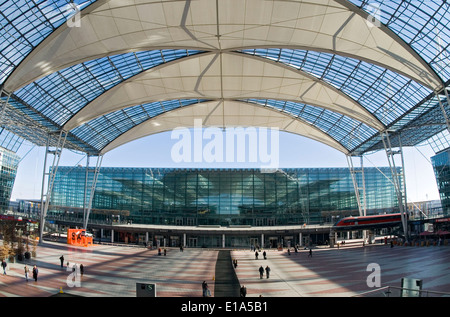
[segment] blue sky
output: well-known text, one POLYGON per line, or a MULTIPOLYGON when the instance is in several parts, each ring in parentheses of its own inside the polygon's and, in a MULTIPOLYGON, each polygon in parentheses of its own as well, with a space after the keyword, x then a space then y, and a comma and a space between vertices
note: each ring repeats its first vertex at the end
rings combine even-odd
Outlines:
MULTIPOLYGON (((147 137, 128 143, 105 154, 102 166, 115 167, 165 167, 224 168, 247 167, 259 168, 261 163, 175 163, 171 156, 171 149, 178 140, 172 139, 170 131, 147 137)), ((280 132, 279 145, 279 167, 348 167, 346 158, 344 154, 318 142, 301 136, 280 132)), ((429 158, 435 154, 429 146, 404 148, 404 153, 406 174, 407 194, 408 201, 416 202, 418 201, 440 199, 433 170, 429 158)), ((42 182, 42 177, 45 148, 24 144, 18 153, 23 157, 19 167, 12 195, 12 200, 21 199, 40 199, 42 182)), ((85 155, 68 150, 63 150, 60 166, 71 166, 80 165, 85 166, 86 162, 85 155)), ((364 167, 375 167, 388 166, 388 162, 384 151, 380 151, 364 157, 364 167)), ((91 159, 91 166, 95 164, 95 160, 91 159)), ((359 164, 359 160, 354 160, 355 164, 359 164)))

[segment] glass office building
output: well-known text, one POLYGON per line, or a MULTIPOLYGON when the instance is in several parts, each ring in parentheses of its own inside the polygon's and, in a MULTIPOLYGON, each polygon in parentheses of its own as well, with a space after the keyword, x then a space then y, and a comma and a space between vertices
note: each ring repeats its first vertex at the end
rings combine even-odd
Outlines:
MULTIPOLYGON (((183 169, 161 168, 122 168, 104 167, 100 169, 93 199, 90 221, 126 221, 136 224, 173 225, 180 226, 273 226, 287 225, 320 224, 334 222, 337 216, 358 215, 358 207, 351 174, 348 168, 308 168, 280 169, 275 172, 266 173, 258 169, 183 169)), ((82 216, 83 207, 90 197, 88 189, 92 182, 93 172, 86 173, 86 167, 59 167, 54 186, 51 204, 50 213, 62 213, 82 216)), ((398 204, 391 180, 387 178, 390 174, 389 168, 364 168, 367 214, 398 211, 398 204)), ((357 180, 361 185, 361 173, 356 173, 357 180)))
POLYGON ((450 149, 445 149, 447 150, 442 151, 436 155, 431 158, 432 163, 437 183, 444 215, 450 215, 450 149))
POLYGON ((0 147, 0 210, 4 211, 4 210, 8 209, 12 191, 15 180, 16 175, 19 162, 19 156, 15 153, 4 148, 0 147))

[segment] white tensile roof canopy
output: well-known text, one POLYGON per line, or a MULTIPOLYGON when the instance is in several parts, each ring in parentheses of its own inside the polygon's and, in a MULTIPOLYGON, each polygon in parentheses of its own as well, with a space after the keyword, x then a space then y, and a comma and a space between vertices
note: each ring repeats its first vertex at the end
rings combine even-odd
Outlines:
POLYGON ((346 154, 360 154, 380 147, 379 133, 388 130, 402 135, 404 145, 416 145, 446 128, 446 123, 440 112, 439 102, 446 104, 445 89, 448 84, 449 6, 445 2, 433 4, 392 3, 338 0, 293 1, 275 0, 180 0, 176 1, 101 0, 78 3, 80 11, 73 11, 74 5, 52 3, 47 5, 23 4, 20 15, 12 4, 2 4, 2 29, 17 40, 1 48, 1 58, 6 66, 1 68, 2 99, 7 102, 5 129, 37 144, 42 143, 48 133, 63 130, 69 132, 67 147, 93 154, 103 154, 118 146, 144 136, 176 128, 178 124, 192 127, 195 118, 202 118, 207 126, 235 127, 240 126, 276 127, 283 131, 303 135, 333 147, 346 154), (23 129, 23 121, 27 123, 30 132, 23 129))

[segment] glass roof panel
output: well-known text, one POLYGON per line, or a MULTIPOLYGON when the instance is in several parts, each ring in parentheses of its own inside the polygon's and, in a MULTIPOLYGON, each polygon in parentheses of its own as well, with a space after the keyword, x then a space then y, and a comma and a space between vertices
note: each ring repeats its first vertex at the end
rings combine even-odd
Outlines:
POLYGON ((37 0, 33 1, 25 0, 16 0, 14 1, 0 1, 0 8, 0 85, 4 82, 7 77, 22 60, 42 41, 59 26, 67 21, 75 12, 74 7, 70 4, 71 2, 81 10, 93 2, 95 0, 77 0, 73 1, 49 0, 37 0))
POLYGON ((434 151, 436 153, 450 147, 450 135, 449 131, 446 129, 441 132, 435 135, 427 141, 434 151))
MULTIPOLYGON (((311 74, 337 88, 361 104, 392 130, 400 130, 420 121, 424 125, 416 132, 426 138, 442 130, 442 125, 433 121, 439 114, 437 101, 430 90, 411 80, 394 72, 363 61, 327 53, 283 48, 251 49, 242 52, 282 63, 311 74)), ((201 52, 182 50, 153 50, 110 56, 78 64, 45 77, 15 92, 14 98, 9 103, 31 120, 51 131, 56 130, 87 104, 109 89, 131 77, 155 66, 201 52)), ((353 4, 374 15, 416 51, 437 73, 448 85, 450 78, 450 5, 449 1, 411 0, 350 0, 353 4)), ((59 26, 63 24, 74 12, 71 1, 82 9, 96 1, 70 0, 0 1, 0 86, 19 63, 40 43, 59 26)), ((291 114, 315 125, 349 148, 368 149, 377 144, 375 131, 363 124, 345 116, 318 107, 277 100, 251 100, 291 114)), ((73 131, 80 140, 71 140, 89 148, 86 141, 99 150, 104 144, 129 128, 163 112, 190 104, 191 100, 185 99, 146 104, 128 108, 102 116, 73 131), (101 124, 109 124, 116 133, 103 128, 101 124)), ((414 142, 414 129, 404 131, 405 139, 414 142)))
POLYGON ((442 0, 433 1, 427 0, 392 0, 388 1, 380 0, 348 0, 367 12, 372 14, 407 43, 432 67, 445 82, 450 79, 450 72, 449 68, 450 64, 450 2, 442 0), (373 14, 378 11, 378 14, 373 14))
POLYGON ((325 81, 355 99, 386 125, 390 124, 400 116, 403 112, 413 107, 420 101, 432 92, 430 90, 410 80, 403 76, 378 66, 354 59, 326 53, 299 50, 283 49, 253 49, 241 51, 244 53, 272 59, 311 74, 325 81))
POLYGON ((85 140, 90 144, 100 150, 110 142, 128 130, 150 119, 167 111, 201 102, 203 100, 193 99, 188 100, 173 100, 158 102, 154 102, 125 108, 105 115, 97 118, 72 130, 73 134, 81 139, 85 140))
POLYGON ((25 102, 44 114, 51 120, 61 126, 88 103, 109 89, 129 78, 139 73, 155 66, 194 54, 200 51, 176 50, 158 50, 133 53, 129 53, 108 57, 102 58, 76 65, 49 75, 18 90, 15 94, 25 102))
POLYGON ((0 147, 7 149, 14 152, 17 152, 20 147, 25 140, 17 135, 11 132, 6 130, 2 127, 0 130, 0 147))
POLYGON ((249 99, 244 101, 259 104, 267 107, 271 107, 288 113, 292 116, 300 119, 310 124, 315 126, 332 137, 346 147, 347 149, 352 150, 363 141, 369 138, 377 132, 376 130, 353 119, 343 115, 322 108, 290 101, 270 100, 249 99))

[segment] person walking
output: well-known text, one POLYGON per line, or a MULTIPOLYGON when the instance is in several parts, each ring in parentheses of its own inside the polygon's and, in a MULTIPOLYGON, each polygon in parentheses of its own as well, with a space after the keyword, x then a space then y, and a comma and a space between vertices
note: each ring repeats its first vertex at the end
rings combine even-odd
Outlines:
POLYGON ((24 270, 25 278, 28 283, 28 279, 29 269, 27 265, 25 265, 24 270))
POLYGON ((265 259, 266 260, 267 259, 267 255, 265 250, 263 253, 264 260, 265 259))
POLYGON ((33 273, 33 277, 35 281, 36 282, 37 282, 38 274, 38 269, 36 265, 34 265, 32 275, 33 273))
POLYGON ((3 275, 7 275, 6 272, 6 270, 7 264, 5 260, 2 260, 1 267, 2 265, 3 271, 3 275))
POLYGON ((312 257, 312 249, 311 248, 309 249, 309 253, 308 257, 312 257))
POLYGON ((206 281, 203 281, 202 286, 203 297, 207 297, 212 296, 209 294, 211 294, 206 281))
POLYGON ((269 266, 267 265, 265 269, 266 273, 266 278, 269 279, 270 272, 271 270, 269 266))
POLYGON ((258 255, 259 255, 258 251, 255 251, 255 260, 258 260, 258 255))
POLYGON ((264 268, 261 266, 260 265, 259 271, 260 275, 260 279, 264 278, 263 277, 264 272, 264 268))
POLYGON ((247 290, 245 286, 246 285, 242 285, 240 289, 240 297, 246 297, 247 293, 247 290))
POLYGON ((60 259, 60 263, 62 269, 64 265, 64 256, 63 255, 58 259, 60 259))

